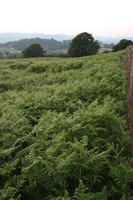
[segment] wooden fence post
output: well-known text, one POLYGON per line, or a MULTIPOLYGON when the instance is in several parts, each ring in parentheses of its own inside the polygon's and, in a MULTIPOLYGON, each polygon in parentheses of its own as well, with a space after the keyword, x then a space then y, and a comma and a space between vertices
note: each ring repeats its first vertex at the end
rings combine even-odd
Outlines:
POLYGON ((129 46, 126 50, 126 63, 127 79, 127 100, 128 116, 128 123, 130 135, 130 139, 131 153, 131 163, 133 168, 133 45, 131 46, 129 46))

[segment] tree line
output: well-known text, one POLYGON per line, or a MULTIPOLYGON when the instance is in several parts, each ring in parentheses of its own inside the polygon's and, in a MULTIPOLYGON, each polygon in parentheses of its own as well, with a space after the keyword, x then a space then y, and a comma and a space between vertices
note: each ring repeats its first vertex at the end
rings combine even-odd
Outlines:
MULTIPOLYGON (((80 57, 84 56, 93 55, 97 53, 100 47, 100 45, 97 40, 96 42, 91 34, 87 33, 88 32, 84 32, 79 34, 71 41, 71 42, 68 49, 68 56, 73 57, 80 57)), ((24 49, 23 53, 22 51, 24 57, 43 57, 45 52, 43 48, 40 44, 32 44, 32 45, 24 49)), ((112 50, 115 52, 126 48, 128 45, 132 45, 133 43, 131 40, 122 39, 118 44, 114 45, 112 50)))
MULTIPOLYGON (((100 46, 98 42, 99 41, 95 41, 92 35, 93 34, 86 33, 88 32, 84 32, 79 34, 78 34, 71 42, 68 49, 68 55, 71 57, 78 57, 92 55, 97 53, 100 46)), ((25 49, 24 48, 23 55, 25 57, 42 57, 43 55, 43 47, 40 46, 42 45, 33 44, 25 49)))
MULTIPOLYGON (((91 33, 84 32, 79 34, 71 40, 65 41, 60 42, 53 39, 45 39, 35 38, 27 39, 23 39, 19 41, 9 42, 5 44, 0 44, 1 49, 2 48, 8 48, 12 50, 13 51, 7 51, 4 53, 6 58, 31 57, 41 57, 45 56, 62 57, 80 57, 84 56, 93 55, 97 53, 101 47, 101 43, 100 42, 95 40, 91 33), (13 50, 17 49, 17 51, 13 50)), ((120 42, 115 45, 114 44, 110 44, 110 46, 106 44, 103 46, 106 48, 111 48, 113 52, 115 52, 124 49, 128 46, 133 44, 132 40, 122 39, 120 42)), ((3 57, 3 53, 1 52, 0 51, 0 55, 1 59, 3 57)), ((103 53, 107 53, 109 49, 105 49, 103 53)))

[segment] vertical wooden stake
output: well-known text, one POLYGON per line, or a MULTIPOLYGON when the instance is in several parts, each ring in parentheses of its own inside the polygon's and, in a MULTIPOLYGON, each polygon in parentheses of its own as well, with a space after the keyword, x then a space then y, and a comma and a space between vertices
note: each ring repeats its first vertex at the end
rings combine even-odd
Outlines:
POLYGON ((126 63, 127 79, 127 100, 128 116, 128 123, 130 135, 130 139, 131 153, 131 163, 133 168, 133 46, 129 46, 126 50, 126 63))

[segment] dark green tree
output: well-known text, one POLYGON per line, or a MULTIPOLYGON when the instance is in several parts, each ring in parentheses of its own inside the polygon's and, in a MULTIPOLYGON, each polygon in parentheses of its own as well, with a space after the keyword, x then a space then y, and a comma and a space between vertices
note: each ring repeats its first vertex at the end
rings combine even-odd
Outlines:
POLYGON ((27 58, 34 57, 43 57, 45 52, 41 46, 40 44, 32 44, 32 45, 24 49, 23 54, 23 56, 27 58))
POLYGON ((0 50, 0 58, 4 57, 3 56, 2 52, 0 50))
POLYGON ((73 57, 87 56, 90 55, 96 54, 100 46, 99 45, 97 41, 95 41, 92 35, 93 34, 86 33, 88 32, 85 32, 81 33, 75 37, 72 41, 70 45, 70 47, 68 51, 68 54, 73 57))
POLYGON ((126 47, 133 44, 133 41, 125 39, 121 39, 123 40, 119 40, 121 41, 117 44, 113 46, 113 51, 115 52, 121 50, 126 49, 126 47))

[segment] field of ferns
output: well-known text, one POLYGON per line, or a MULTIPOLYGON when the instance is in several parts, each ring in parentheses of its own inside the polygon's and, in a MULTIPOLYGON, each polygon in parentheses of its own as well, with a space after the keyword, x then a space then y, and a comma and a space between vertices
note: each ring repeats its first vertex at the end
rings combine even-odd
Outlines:
POLYGON ((7 59, 0 60, 0 200, 133 200, 133 170, 131 166, 130 148, 127 118, 126 93, 126 81, 125 58, 125 52, 121 51, 116 53, 101 54, 89 57, 60 59, 54 58, 6 60, 7 59))

